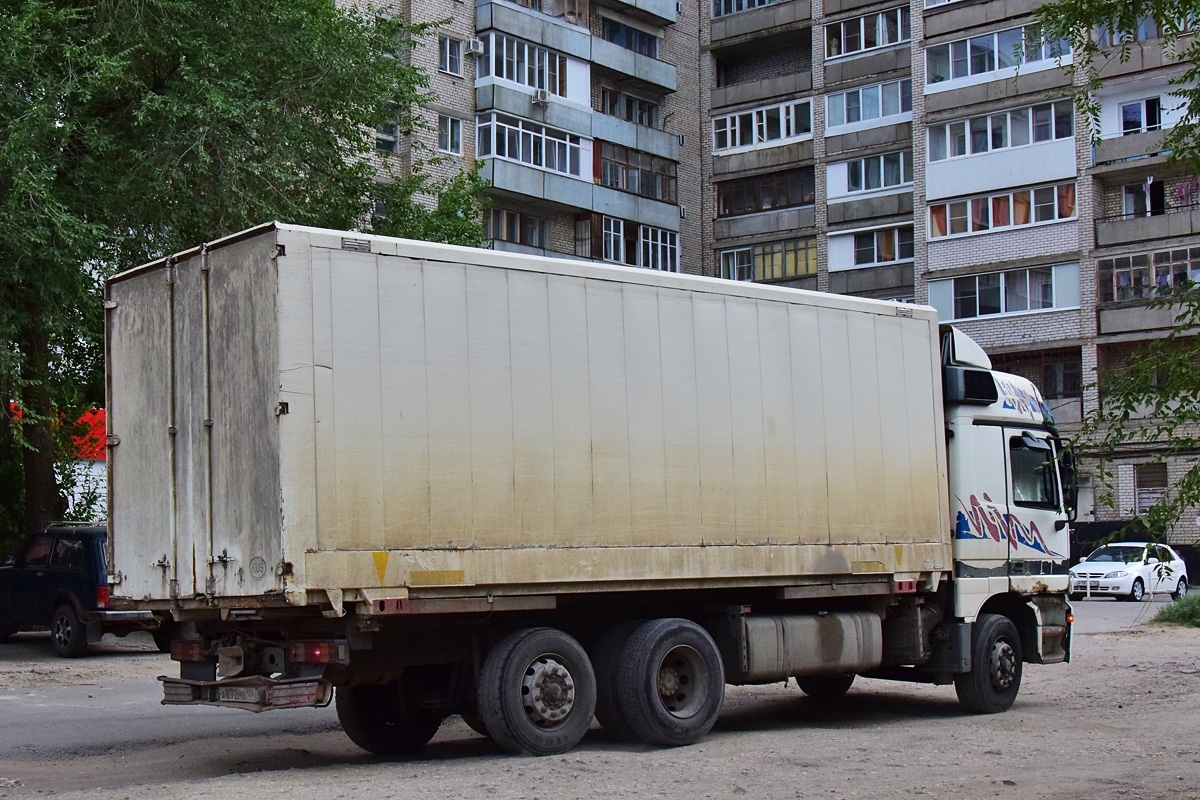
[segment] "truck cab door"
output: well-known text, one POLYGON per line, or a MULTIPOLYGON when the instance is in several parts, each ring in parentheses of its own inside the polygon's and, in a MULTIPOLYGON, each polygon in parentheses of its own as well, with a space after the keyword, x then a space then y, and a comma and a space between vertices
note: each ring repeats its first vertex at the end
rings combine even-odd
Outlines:
POLYGON ((1005 434, 1009 480, 1009 506, 1007 520, 1007 536, 1009 547, 1010 575, 1042 574, 1040 569, 1032 572, 1010 562, 1027 561, 1046 561, 1064 558, 1068 550, 1068 531, 1063 521, 1063 497, 1054 440, 1043 430, 1006 427, 1005 434))

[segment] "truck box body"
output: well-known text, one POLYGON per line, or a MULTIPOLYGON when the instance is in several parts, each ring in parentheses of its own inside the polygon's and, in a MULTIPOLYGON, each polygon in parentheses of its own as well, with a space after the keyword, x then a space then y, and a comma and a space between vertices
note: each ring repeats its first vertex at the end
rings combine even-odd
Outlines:
POLYGON ((144 601, 317 604, 341 613, 342 602, 409 604, 421 598, 532 596, 648 587, 677 588, 912 580, 951 570, 952 556, 937 318, 933 309, 659 272, 270 224, 116 276, 108 286, 110 526, 117 594, 144 601))

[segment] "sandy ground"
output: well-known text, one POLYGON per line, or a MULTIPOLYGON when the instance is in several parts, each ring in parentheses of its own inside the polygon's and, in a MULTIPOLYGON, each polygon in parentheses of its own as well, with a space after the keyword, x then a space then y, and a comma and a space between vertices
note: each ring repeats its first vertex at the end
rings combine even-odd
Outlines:
MULTIPOLYGON (((507 756, 452 717, 418 759, 390 762, 362 754, 337 729, 232 738, 223 736, 124 750, 118 740, 102 755, 63 753, 0 756, 0 799, 42 795, 129 800, 169 798, 319 799, 454 798, 724 798, 1052 798, 1066 800, 1200 800, 1200 629, 1137 627, 1119 632, 1078 635, 1072 664, 1027 668, 1022 692, 1013 710, 995 716, 967 716, 959 711, 952 688, 860 680, 839 705, 825 709, 787 686, 728 689, 724 713, 710 737, 688 748, 662 749, 615 744, 595 727, 577 750, 563 756, 538 759, 507 756)), ((9 741, 23 734, 5 723, 7 704, 50 684, 83 685, 148 681, 171 667, 159 654, 125 652, 120 658, 88 658, 85 662, 1 658, 0 736, 9 741)))

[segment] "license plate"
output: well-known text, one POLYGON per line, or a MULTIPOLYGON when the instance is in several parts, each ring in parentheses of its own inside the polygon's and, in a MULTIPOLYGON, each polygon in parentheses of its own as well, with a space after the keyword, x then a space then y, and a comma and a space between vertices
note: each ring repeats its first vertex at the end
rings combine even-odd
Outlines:
POLYGON ((256 687, 232 686, 224 686, 218 688, 218 700, 225 702, 252 703, 259 703, 262 699, 262 694, 260 689, 256 687))

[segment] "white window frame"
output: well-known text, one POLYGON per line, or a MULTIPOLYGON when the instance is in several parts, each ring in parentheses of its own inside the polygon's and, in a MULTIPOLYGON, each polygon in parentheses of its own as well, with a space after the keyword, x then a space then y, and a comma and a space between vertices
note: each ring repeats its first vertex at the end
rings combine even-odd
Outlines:
POLYGON ((1073 101, 1068 98, 1040 104, 950 121, 929 127, 927 133, 927 158, 930 163, 969 157, 998 150, 1026 147, 1060 139, 1073 138, 1075 133, 1073 101), (1039 114, 1049 110, 1049 136, 1039 134, 1039 114), (977 150, 975 134, 978 124, 982 125, 985 147, 977 150), (1024 142, 1015 145, 1013 133, 1020 126, 1024 142), (1004 144, 996 145, 998 122, 1002 127, 1004 144), (1064 106, 1067 124, 1060 126, 1064 106), (955 144, 960 139, 962 143, 962 152, 958 152, 955 144), (940 141, 942 156, 934 158, 940 141))
POLYGON ((826 52, 826 61, 847 58, 909 42, 911 38, 911 12, 909 6, 905 5, 837 22, 833 22, 825 24, 826 52), (847 49, 848 30, 857 34, 857 40, 861 46, 851 51, 847 49), (889 16, 893 18, 896 26, 895 39, 888 39, 887 23, 889 16), (875 44, 866 46, 867 32, 874 29, 875 44), (838 41, 838 52, 832 52, 832 41, 838 41), (838 38, 834 40, 829 37, 836 30, 838 38))
POLYGON ((497 32, 483 34, 484 51, 477 61, 477 78, 489 78, 535 89, 543 89, 556 96, 565 97, 569 89, 568 83, 570 71, 567 67, 567 56, 510 35, 497 32))
POLYGON ((1075 179, 1056 183, 1016 189, 963 198, 957 198, 929 203, 927 213, 927 237, 930 242, 967 236, 983 235, 1023 228, 1078 220, 1079 198, 1075 179), (1014 195, 1029 193, 1029 222, 1016 224, 1014 195), (1061 216, 1059 187, 1073 186, 1074 207, 1071 216, 1061 216), (1038 208, 1045 208, 1045 202, 1039 203, 1038 193, 1047 191, 1051 193, 1054 212, 1050 219, 1037 220, 1038 208), (934 209, 946 206, 946 233, 937 236, 933 234, 934 209), (970 229, 976 216, 972 213, 977 203, 986 203, 986 226, 975 230, 970 229), (998 225, 993 224, 996 215, 997 201, 1007 197, 1005 205, 1009 223, 998 225), (965 220, 966 230, 958 232, 951 232, 953 221, 959 219, 965 220))
POLYGON ((912 107, 911 94, 911 79, 906 78, 899 80, 867 85, 828 95, 826 99, 826 129, 845 128, 853 129, 882 126, 897 121, 904 117, 911 118, 912 107), (886 103, 894 98, 887 96, 893 94, 898 111, 887 115, 883 113, 886 103), (863 117, 864 110, 872 110, 877 99, 879 114, 875 116, 863 117), (857 107, 858 120, 847 120, 850 115, 849 109, 857 107), (907 108, 905 107, 905 84, 908 86, 907 98, 907 108), (857 106, 853 105, 849 99, 852 95, 857 106), (841 108, 835 113, 834 108, 841 108))
POLYGON ((915 249, 915 233, 914 226, 908 225, 901 225, 857 231, 847 235, 851 236, 851 250, 853 254, 853 264, 851 269, 864 269, 884 265, 909 262, 913 261, 915 255, 901 256, 901 231, 908 231, 910 240, 909 247, 915 249), (872 236, 871 246, 873 255, 870 261, 858 261, 858 245, 860 237, 872 236), (894 257, 889 259, 880 259, 880 237, 890 233, 894 238, 893 249, 894 257))
POLYGON ((456 155, 462 155, 462 120, 448 115, 439 115, 439 130, 438 151, 456 155))
POLYGON ((1162 130, 1165 126, 1163 124, 1163 106, 1161 94, 1137 100, 1118 104, 1118 122, 1121 128, 1117 135, 1131 135, 1162 130), (1124 114, 1126 107, 1138 107, 1140 121, 1138 129, 1126 129, 1124 114), (1157 112, 1158 122, 1153 125, 1149 124, 1150 110, 1148 104, 1152 102, 1157 106, 1157 112))
POLYGON ((775 4, 786 0, 712 0, 712 18, 717 18, 775 4))
POLYGON ((462 60, 463 45, 462 41, 445 35, 439 35, 438 45, 439 49, 438 67, 441 72, 459 77, 463 77, 462 60))
POLYGON ((776 146, 812 137, 812 120, 811 99, 804 99, 743 110, 716 116, 712 119, 713 152, 722 154, 776 146), (770 136, 772 119, 776 120, 779 136, 770 136))
POLYGON ((890 190, 905 186, 911 186, 913 182, 913 169, 911 152, 902 150, 845 161, 847 172, 847 195, 857 195, 890 190), (890 184, 886 182, 887 171, 886 166, 887 160, 894 157, 898 159, 900 180, 890 184), (867 177, 870 173, 872 165, 876 165, 880 181, 880 186, 867 187, 867 177), (859 176, 860 185, 858 189, 852 188, 852 178, 856 171, 859 176))
POLYGON ((1059 310, 1058 301, 1059 290, 1056 283, 1057 273, 1053 265, 1045 265, 998 272, 982 273, 945 279, 950 282, 951 318, 955 320, 963 320, 1034 313, 1059 310), (996 290, 1001 311, 979 314, 979 279, 998 277, 996 290), (1032 308, 1034 299, 1031 295, 1030 284, 1031 276, 1034 271, 1049 273, 1050 298, 1047 305, 1040 304, 1032 308), (958 317, 958 282, 974 280, 975 314, 958 317), (1010 285, 1018 274, 1023 283, 1025 304, 1023 308, 1010 309, 1010 285))
POLYGON ((388 123, 376 129, 375 139, 376 141, 376 151, 395 154, 399 149, 399 125, 395 123, 388 123))
POLYGON ((816 238, 810 236, 783 240, 757 243, 752 245, 727 249, 720 252, 719 258, 722 279, 747 282, 756 281, 793 280, 817 275, 817 261, 816 238), (806 271, 787 274, 785 270, 783 275, 766 277, 757 275, 757 266, 761 260, 765 261, 769 250, 771 255, 778 255, 786 266, 788 252, 794 252, 797 266, 799 266, 802 252, 806 271))
POLYGON ((673 272, 679 272, 678 241, 678 233, 671 231, 646 225, 639 225, 639 266, 650 269, 673 272))
POLYGON ((1042 40, 1038 25, 1025 25, 979 34, 973 36, 926 46, 926 94, 1015 75, 1018 68, 1024 67, 1026 72, 1055 67, 1060 57, 1063 65, 1071 64, 1071 52, 1069 40, 1053 41, 1042 40), (931 66, 935 57, 944 50, 948 75, 934 81, 935 71, 931 66), (1013 63, 1001 65, 1001 52, 1013 63), (955 74, 959 63, 963 64, 963 72, 955 74), (983 65, 977 67, 976 57, 983 59, 983 65), (1021 46, 1021 53, 1015 52, 1018 42, 1021 46), (990 66, 986 65, 990 53, 990 66))
POLYGON ((601 237, 602 245, 601 260, 613 263, 625 264, 624 220, 608 216, 604 216, 602 220, 602 228, 601 237))
POLYGON ((584 165, 583 144, 592 140, 531 121, 505 114, 494 112, 477 116, 476 152, 479 158, 494 157, 591 181, 591 163, 584 165), (502 140, 505 146, 498 147, 502 140))

